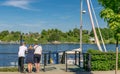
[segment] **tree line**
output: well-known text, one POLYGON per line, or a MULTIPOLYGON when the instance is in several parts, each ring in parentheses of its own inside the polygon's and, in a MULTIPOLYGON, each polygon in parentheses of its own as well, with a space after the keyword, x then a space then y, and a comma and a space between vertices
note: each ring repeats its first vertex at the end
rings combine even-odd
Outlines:
MULTIPOLYGON (((10 41, 16 42, 20 42, 20 37, 22 34, 22 38, 26 43, 31 44, 35 42, 42 43, 42 44, 51 43, 55 41, 62 43, 79 43, 80 41, 80 30, 77 28, 72 29, 74 30, 70 30, 67 32, 62 32, 61 30, 55 29, 51 29, 45 30, 45 29, 40 32, 42 33, 37 32, 33 33, 33 32, 26 33, 22 33, 19 31, 11 31, 11 32, 7 30, 1 31, 0 34, 0 38, 1 42, 12 42, 10 41)), ((107 28, 100 28, 103 38, 103 39, 105 42, 106 43, 115 43, 114 33, 109 29, 107 28)), ((94 38, 94 35, 92 29, 91 31, 87 30, 83 30, 82 33, 82 42, 85 43, 95 43, 91 41, 90 38, 94 38)), ((100 40, 100 36, 98 30, 98 28, 96 28, 96 31, 98 35, 99 40, 100 40)))

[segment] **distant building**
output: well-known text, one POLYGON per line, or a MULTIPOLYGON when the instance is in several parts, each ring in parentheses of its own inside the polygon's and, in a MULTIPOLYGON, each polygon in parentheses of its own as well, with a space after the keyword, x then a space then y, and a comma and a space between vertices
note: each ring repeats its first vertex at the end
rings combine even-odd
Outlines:
POLYGON ((89 38, 90 42, 95 42, 95 38, 93 37, 91 37, 89 38))
POLYGON ((62 42, 56 41, 51 42, 54 44, 60 44, 62 42))

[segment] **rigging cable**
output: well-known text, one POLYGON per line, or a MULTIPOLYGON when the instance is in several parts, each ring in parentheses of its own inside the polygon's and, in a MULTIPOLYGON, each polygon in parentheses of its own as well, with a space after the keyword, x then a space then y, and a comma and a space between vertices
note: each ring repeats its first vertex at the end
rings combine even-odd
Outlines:
POLYGON ((99 42, 96 32, 94 24, 94 21, 92 15, 90 4, 89 0, 87 0, 87 4, 90 17, 91 23, 93 30, 96 42, 97 45, 99 50, 102 51, 103 51, 99 42))
POLYGON ((104 52, 107 52, 106 47, 104 43, 102 35, 99 27, 98 20, 97 20, 95 12, 93 6, 92 1, 90 0, 90 4, 92 9, 95 20, 97 25, 100 36, 103 46, 104 50, 106 51, 104 52))

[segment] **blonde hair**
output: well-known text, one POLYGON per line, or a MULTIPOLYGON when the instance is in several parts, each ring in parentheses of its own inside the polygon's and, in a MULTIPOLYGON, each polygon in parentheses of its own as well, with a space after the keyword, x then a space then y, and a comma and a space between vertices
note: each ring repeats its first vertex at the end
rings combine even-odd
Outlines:
POLYGON ((31 46, 30 44, 29 49, 33 49, 32 44, 31 46))

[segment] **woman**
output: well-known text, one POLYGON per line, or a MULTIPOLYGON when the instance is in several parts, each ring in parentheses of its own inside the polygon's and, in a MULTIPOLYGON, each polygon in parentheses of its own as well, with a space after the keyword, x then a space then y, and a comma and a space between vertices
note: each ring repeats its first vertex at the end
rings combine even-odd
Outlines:
POLYGON ((40 63, 42 52, 42 46, 40 46, 36 43, 34 47, 35 50, 34 55, 34 61, 36 69, 36 72, 39 72, 40 68, 40 63))
POLYGON ((32 66, 34 63, 34 50, 31 44, 28 49, 28 52, 26 58, 26 62, 28 65, 28 72, 31 73, 32 71, 32 66))

